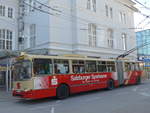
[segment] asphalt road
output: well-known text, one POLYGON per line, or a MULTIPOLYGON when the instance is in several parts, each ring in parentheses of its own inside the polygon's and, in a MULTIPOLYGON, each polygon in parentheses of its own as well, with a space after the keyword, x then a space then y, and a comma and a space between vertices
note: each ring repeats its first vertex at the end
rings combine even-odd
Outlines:
POLYGON ((0 94, 0 113, 150 113, 150 80, 144 82, 140 85, 136 85, 125 87, 117 88, 111 91, 103 90, 88 92, 74 95, 64 100, 50 99, 45 99, 33 101, 28 101, 22 100, 12 97, 8 94, 4 93, 0 94))

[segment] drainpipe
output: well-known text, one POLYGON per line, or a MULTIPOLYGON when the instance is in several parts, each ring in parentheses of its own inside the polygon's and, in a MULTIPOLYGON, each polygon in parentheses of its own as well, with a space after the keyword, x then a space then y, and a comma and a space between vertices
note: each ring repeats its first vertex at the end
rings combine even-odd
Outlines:
POLYGON ((7 58, 7 64, 6 77, 6 90, 8 93, 9 89, 9 77, 8 79, 9 75, 9 60, 7 58))

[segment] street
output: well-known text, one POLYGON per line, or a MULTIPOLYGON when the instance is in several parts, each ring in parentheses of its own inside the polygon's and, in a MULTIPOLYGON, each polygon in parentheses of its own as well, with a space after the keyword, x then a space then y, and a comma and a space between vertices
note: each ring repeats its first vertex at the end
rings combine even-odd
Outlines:
POLYGON ((9 94, 5 94, 3 91, 0 95, 0 113, 150 113, 150 108, 149 110, 150 102, 150 80, 147 80, 140 85, 136 85, 125 87, 117 88, 113 90, 109 91, 105 90, 93 91, 74 95, 64 100, 58 100, 54 98, 50 99, 44 99, 31 101, 23 100, 13 97, 9 94))

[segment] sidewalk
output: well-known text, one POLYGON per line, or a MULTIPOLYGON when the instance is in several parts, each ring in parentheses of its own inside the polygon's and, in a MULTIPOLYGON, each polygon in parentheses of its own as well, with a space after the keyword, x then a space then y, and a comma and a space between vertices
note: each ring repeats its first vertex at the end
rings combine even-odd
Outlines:
POLYGON ((12 92, 11 91, 7 92, 6 90, 2 89, 0 89, 0 101, 11 100, 15 98, 12 96, 12 92))

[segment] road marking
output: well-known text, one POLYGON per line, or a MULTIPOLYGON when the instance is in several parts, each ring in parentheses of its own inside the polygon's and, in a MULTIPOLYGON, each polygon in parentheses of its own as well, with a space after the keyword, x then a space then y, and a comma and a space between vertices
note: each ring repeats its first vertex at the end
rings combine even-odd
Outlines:
POLYGON ((144 89, 139 89, 142 91, 149 90, 149 88, 142 88, 144 89))
POLYGON ((92 98, 84 100, 84 102, 88 102, 95 101, 102 98, 98 97, 94 97, 96 98, 92 98))
POLYGON ((135 92, 138 90, 138 87, 137 87, 132 90, 135 92))
POLYGON ((150 94, 143 92, 139 93, 143 96, 150 97, 150 94))
POLYGON ((38 110, 48 108, 50 106, 39 106, 41 107, 37 106, 39 107, 32 107, 31 110, 38 110))
POLYGON ((51 108, 51 112, 49 113, 55 113, 55 107, 53 105, 51 108))
POLYGON ((129 92, 122 92, 120 93, 115 94, 117 95, 122 95, 129 94, 129 92))
POLYGON ((59 101, 61 100, 57 101, 53 104, 49 105, 45 105, 38 107, 40 106, 36 107, 32 107, 31 110, 36 110, 49 108, 50 105, 51 109, 51 113, 54 113, 55 107, 61 105, 61 101, 59 101))

